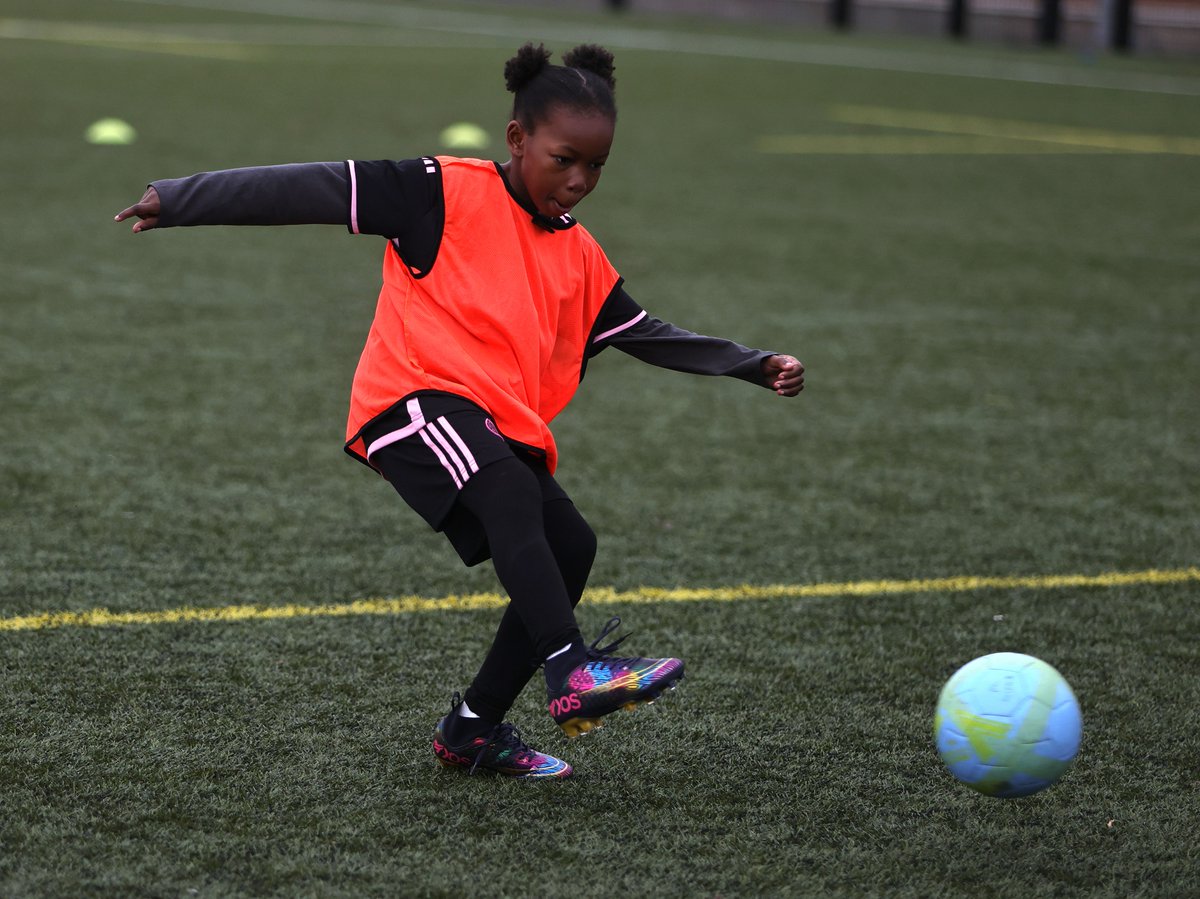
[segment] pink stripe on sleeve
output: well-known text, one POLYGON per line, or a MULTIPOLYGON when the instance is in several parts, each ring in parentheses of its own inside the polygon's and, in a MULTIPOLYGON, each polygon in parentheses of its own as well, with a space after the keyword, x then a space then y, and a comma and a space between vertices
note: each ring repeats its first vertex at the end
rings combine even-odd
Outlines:
POLYGON ((357 217, 357 182, 355 164, 353 160, 347 160, 350 177, 351 188, 350 205, 350 224, 352 233, 356 234, 360 234, 357 217))
POLYGON ((593 343, 597 343, 631 327, 642 319, 648 314, 643 309, 637 316, 625 323, 615 328, 609 330, 598 335, 594 338, 593 343))

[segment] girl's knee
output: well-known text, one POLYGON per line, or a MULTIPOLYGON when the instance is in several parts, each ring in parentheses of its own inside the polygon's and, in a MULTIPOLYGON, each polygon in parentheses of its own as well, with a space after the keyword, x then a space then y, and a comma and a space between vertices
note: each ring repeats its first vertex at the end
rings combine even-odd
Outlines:
POLYGON ((564 499, 547 503, 544 514, 546 535, 563 575, 569 586, 575 585, 576 590, 581 591, 589 574, 597 552, 597 538, 594 531, 570 501, 564 499))

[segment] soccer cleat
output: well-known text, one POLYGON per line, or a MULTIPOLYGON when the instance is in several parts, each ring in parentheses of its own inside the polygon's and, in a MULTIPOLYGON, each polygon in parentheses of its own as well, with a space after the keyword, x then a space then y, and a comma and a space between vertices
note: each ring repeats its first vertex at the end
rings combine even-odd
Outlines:
POLYGON ((601 727, 603 717, 619 709, 634 710, 640 705, 651 703, 665 691, 675 688, 684 675, 684 662, 675 658, 612 657, 612 653, 625 637, 605 647, 597 647, 598 643, 619 626, 621 618, 613 617, 605 626, 595 641, 587 648, 585 659, 570 670, 558 685, 548 684, 549 711, 555 721, 570 739, 601 727))
POLYGON ((560 759, 538 752, 524 743, 517 728, 509 723, 499 724, 486 734, 459 745, 450 744, 445 737, 446 718, 441 718, 435 729, 433 748, 436 759, 443 767, 467 770, 468 775, 481 770, 519 779, 565 778, 572 774, 572 767, 560 759))

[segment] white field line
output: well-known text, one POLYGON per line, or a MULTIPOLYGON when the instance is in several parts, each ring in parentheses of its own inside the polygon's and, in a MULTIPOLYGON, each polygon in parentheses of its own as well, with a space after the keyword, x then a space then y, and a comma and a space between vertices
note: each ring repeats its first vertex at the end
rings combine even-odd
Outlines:
POLYGON ((386 6, 359 0, 124 0, 122 2, 256 14, 343 24, 352 23, 468 35, 512 41, 539 40, 566 42, 585 41, 602 43, 614 49, 640 50, 907 73, 987 79, 1072 87, 1200 97, 1200 78, 1129 72, 1101 71, 1012 60, 802 42, 659 29, 600 25, 592 23, 572 24, 526 15, 439 9, 406 5, 386 6))
POLYGON ((790 154, 984 155, 1053 153, 1104 153, 1200 155, 1200 139, 1176 136, 1112 132, 1104 130, 976 116, 966 116, 878 107, 833 106, 829 118, 840 123, 896 129, 932 132, 932 135, 862 134, 821 135, 815 134, 765 136, 758 141, 758 150, 763 153, 790 154))
POLYGON ((976 116, 953 115, 933 112, 859 106, 836 106, 831 109, 831 118, 842 123, 921 131, 960 136, 1053 144, 1084 150, 1155 154, 1200 155, 1200 138, 1178 136, 1116 132, 1091 128, 976 116))
POLYGON ((135 25, 0 18, 0 39, 19 39, 127 47, 139 46, 148 51, 208 45, 232 48, 259 46, 314 46, 446 48, 494 47, 496 40, 468 35, 448 35, 432 41, 429 35, 398 29, 365 29, 357 26, 325 27, 303 24, 250 23, 242 24, 141 24, 135 25))
POLYGON ((1084 147, 1037 143, 1012 139, 988 139, 976 137, 889 135, 831 135, 814 134, 765 136, 758 140, 756 147, 759 152, 771 155, 791 155, 934 156, 1073 155, 1117 152, 1084 147))

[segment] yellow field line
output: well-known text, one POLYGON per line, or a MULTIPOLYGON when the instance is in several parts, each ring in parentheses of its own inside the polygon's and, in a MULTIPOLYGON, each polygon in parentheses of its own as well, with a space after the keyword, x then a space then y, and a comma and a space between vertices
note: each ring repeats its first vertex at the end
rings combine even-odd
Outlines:
POLYGON ((831 110, 831 117, 840 123, 896 128, 964 136, 1022 141, 1127 153, 1154 154, 1200 155, 1200 138, 1163 135, 1134 134, 1004 119, 901 110, 883 107, 837 106, 831 110))
MULTIPOLYGON (((952 593, 988 590, 1096 588, 1200 582, 1200 567, 1180 569, 1115 572, 1096 575, 1079 574, 1000 577, 964 576, 934 579, 865 581, 798 585, 739 586, 710 588, 641 588, 630 592, 597 587, 586 592, 584 602, 596 605, 619 605, 677 602, 716 602, 849 596, 863 597, 902 594, 952 593)), ((73 627, 97 627, 183 623, 261 621, 285 619, 462 611, 502 608, 509 600, 496 592, 434 598, 408 597, 368 599, 333 604, 239 605, 215 607, 184 607, 159 611, 114 612, 102 607, 78 612, 52 612, 0 619, 0 631, 26 631, 73 627)))

